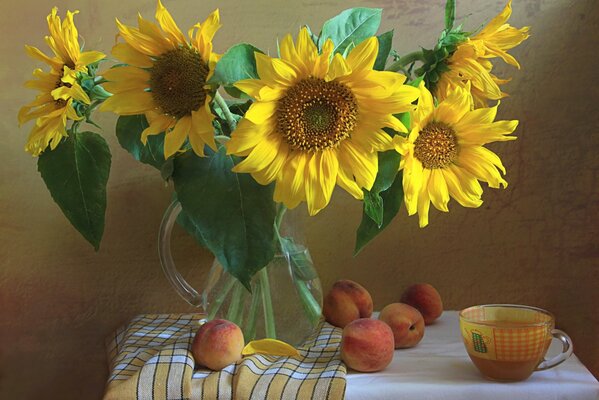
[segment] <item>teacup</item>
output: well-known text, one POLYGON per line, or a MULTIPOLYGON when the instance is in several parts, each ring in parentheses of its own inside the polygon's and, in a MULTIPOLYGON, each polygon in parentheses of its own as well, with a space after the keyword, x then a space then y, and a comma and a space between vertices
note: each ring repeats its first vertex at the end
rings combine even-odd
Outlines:
POLYGON ((568 358, 573 353, 573 343, 567 334, 555 328, 555 318, 551 313, 538 308, 520 305, 497 304, 473 306, 460 311, 460 326, 465 347, 473 363, 486 378, 499 381, 519 381, 527 379, 533 372, 544 370, 557 366, 568 358), (560 354, 548 360, 544 359, 553 338, 561 340, 563 348, 560 354))

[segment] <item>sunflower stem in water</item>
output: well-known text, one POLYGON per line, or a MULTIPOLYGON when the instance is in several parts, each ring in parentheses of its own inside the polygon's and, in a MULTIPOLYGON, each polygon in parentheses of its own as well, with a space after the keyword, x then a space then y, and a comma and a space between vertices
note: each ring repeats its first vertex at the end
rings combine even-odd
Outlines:
POLYGON ((266 268, 263 268, 258 272, 259 276, 259 280, 261 287, 264 314, 266 337, 276 339, 276 331, 274 318, 274 314, 271 296, 269 280, 266 268))
POLYGON ((237 123, 227 104, 226 103, 225 99, 222 97, 218 91, 217 92, 216 90, 214 99, 221 109, 230 128, 231 132, 235 130, 237 123))
POLYGON ((246 343, 254 339, 256 335, 256 322, 257 318, 258 308, 260 304, 261 296, 261 285, 257 284, 253 290, 252 299, 248 313, 247 320, 246 328, 244 331, 245 336, 244 338, 246 343))
POLYGON ((215 316, 219 310, 229 292, 237 281, 237 279, 231 276, 223 289, 219 293, 218 297, 213 301, 209 308, 208 313, 207 319, 210 320, 214 319, 215 316))
POLYGON ((243 306, 244 295, 243 291, 246 290, 239 282, 236 282, 234 286, 231 302, 230 306, 227 313, 227 320, 231 321, 238 325, 241 325, 243 306))

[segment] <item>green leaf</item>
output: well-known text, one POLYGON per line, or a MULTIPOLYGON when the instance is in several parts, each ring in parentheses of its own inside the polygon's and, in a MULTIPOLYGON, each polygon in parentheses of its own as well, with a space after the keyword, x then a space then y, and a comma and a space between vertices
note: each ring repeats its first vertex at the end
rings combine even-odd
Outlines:
POLYGON ((237 174, 231 171, 238 159, 226 155, 225 149, 222 145, 217 153, 207 148, 206 157, 198 157, 191 151, 175 158, 175 167, 173 179, 177 196, 185 212, 199 230, 207 248, 213 253, 227 272, 234 276, 250 290, 249 283, 252 276, 274 258, 274 234, 275 206, 273 199, 273 185, 263 186, 259 184, 248 174, 237 174))
POLYGON ((176 220, 178 224, 182 227, 194 238, 197 243, 203 247, 207 248, 204 238, 199 227, 195 223, 193 219, 183 210, 181 210, 176 220))
POLYGON ((455 0, 447 0, 445 10, 445 27, 446 31, 450 31, 453 27, 453 26, 455 20, 455 16, 456 6, 455 0))
POLYGON ((394 150, 389 150, 391 151, 379 152, 378 157, 378 170, 376 178, 370 192, 379 193, 388 189, 393 183, 398 172, 401 156, 394 150))
POLYGON ((381 226, 383 218, 383 201, 379 193, 364 190, 363 208, 363 212, 373 221, 374 221, 377 227, 381 226))
POLYGON ((334 52, 343 53, 348 46, 352 43, 357 45, 364 40, 376 34, 381 22, 382 9, 368 8, 353 8, 344 11, 324 23, 318 42, 318 47, 321 48, 327 39, 331 39, 334 44, 334 52))
POLYGON ((386 190, 380 193, 383 203, 383 218, 382 223, 379 227, 367 214, 363 213, 362 220, 360 226, 358 227, 354 255, 356 255, 375 237, 386 228, 398 212, 403 199, 403 183, 402 174, 400 171, 396 176, 392 185, 386 190))
POLYGON ((234 83, 240 80, 247 79, 254 79, 258 78, 257 68, 256 70, 255 52, 263 52, 250 44, 242 43, 231 47, 227 51, 217 63, 213 76, 209 79, 208 83, 225 86, 228 93, 236 97, 240 97, 241 91, 233 87, 234 83))
POLYGON ((69 135, 54 151, 47 150, 38 158, 38 169, 54 200, 71 223, 96 250, 98 250, 104 229, 104 224, 106 204, 106 186, 109 174, 111 162, 111 156, 109 148, 106 142, 100 135, 90 132, 83 132, 69 135))
POLYGON ((374 183, 370 191, 364 189, 364 197, 363 212, 367 215, 380 227, 383 221, 383 201, 379 193, 388 189, 393 183, 398 172, 401 156, 394 150, 378 153, 378 172, 374 183))
POLYGON ((411 117, 410 112, 406 112, 396 115, 395 115, 406 128, 408 131, 408 134, 400 133, 400 135, 409 136, 409 135, 411 128, 411 117))
POLYGON ((374 69, 380 71, 384 70, 392 48, 393 30, 381 34, 377 37, 379 44, 379 51, 374 65, 374 69))
POLYGON ((145 146, 141 141, 141 135, 144 129, 148 128, 148 123, 144 115, 120 116, 117 121, 116 128, 116 135, 120 145, 132 155, 137 160, 161 170, 165 162, 164 155, 164 135, 162 134, 149 136, 145 146))

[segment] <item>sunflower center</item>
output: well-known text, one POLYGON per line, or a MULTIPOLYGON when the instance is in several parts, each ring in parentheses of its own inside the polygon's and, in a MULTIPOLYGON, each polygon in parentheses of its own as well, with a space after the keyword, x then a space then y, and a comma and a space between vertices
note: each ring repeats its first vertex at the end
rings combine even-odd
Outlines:
POLYGON ((419 132, 419 135, 414 143, 414 155, 422 164, 426 169, 444 168, 450 165, 457 157, 459 148, 458 147, 457 138, 452 128, 444 124, 436 122, 432 122, 419 132))
POLYGON ((150 72, 150 88, 153 99, 163 112, 176 118, 181 118, 200 108, 205 102, 207 93, 204 88, 209 70, 208 66, 202 59, 199 53, 194 49, 187 46, 183 46, 165 53, 155 60, 150 72))
POLYGON ((327 82, 321 79, 310 77, 300 81, 288 90, 284 97, 277 102, 277 128, 292 148, 307 151, 318 151, 337 146, 343 140, 350 136, 355 127, 358 111, 356 99, 350 89, 341 83, 333 82, 327 82))

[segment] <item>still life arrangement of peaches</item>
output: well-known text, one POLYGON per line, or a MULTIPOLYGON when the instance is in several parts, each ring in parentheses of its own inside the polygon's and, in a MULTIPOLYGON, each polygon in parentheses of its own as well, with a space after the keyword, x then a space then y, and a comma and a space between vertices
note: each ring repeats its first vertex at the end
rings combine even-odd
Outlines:
MULTIPOLYGON (((414 347, 422 340, 425 332, 425 326, 434 322, 443 313, 443 305, 439 293, 432 285, 424 283, 412 285, 406 289, 401 297, 401 302, 389 304, 382 309, 377 319, 372 318, 373 302, 370 294, 362 285, 350 280, 338 280, 332 287, 324 299, 323 318, 332 325, 343 329, 341 344, 341 358, 346 365, 353 370, 361 372, 372 372, 381 371, 391 363, 395 349, 402 349, 414 347)), ((246 355, 261 353, 285 356, 299 355, 297 350, 283 342, 270 339, 252 342, 245 347, 243 334, 240 328, 232 322, 221 319, 205 322, 197 332, 192 344, 192 351, 196 364, 214 370, 219 370, 242 359, 246 355)))

